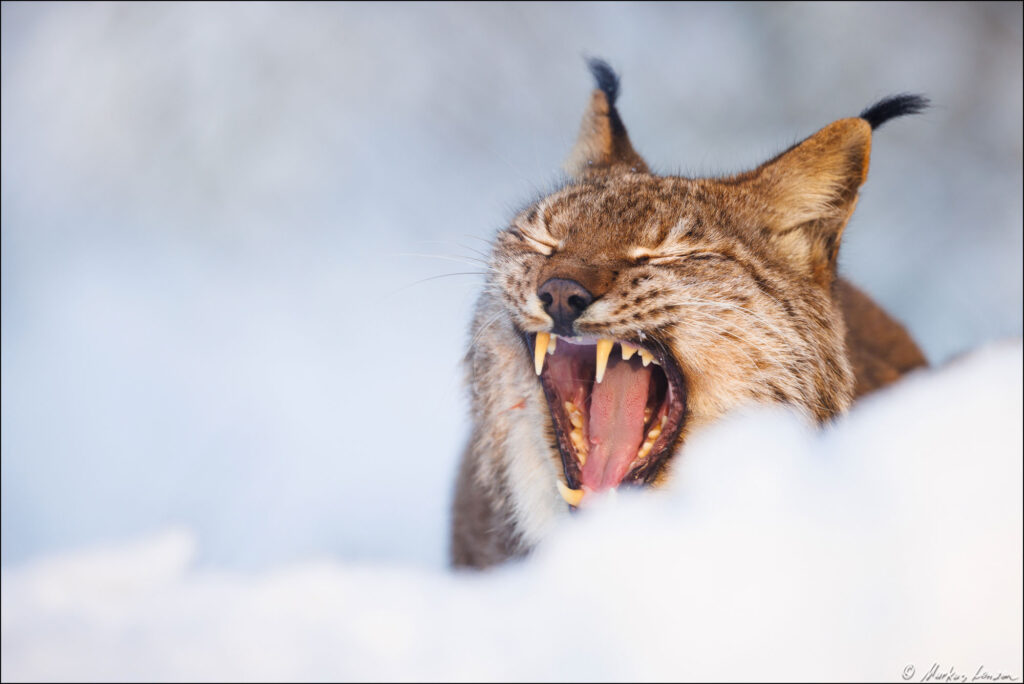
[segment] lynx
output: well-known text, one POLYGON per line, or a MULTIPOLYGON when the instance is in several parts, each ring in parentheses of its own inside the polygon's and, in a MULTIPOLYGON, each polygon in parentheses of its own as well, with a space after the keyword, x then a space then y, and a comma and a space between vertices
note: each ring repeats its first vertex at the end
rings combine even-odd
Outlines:
POLYGON ((474 429, 459 468, 453 510, 451 554, 455 566, 485 567, 529 553, 559 520, 596 493, 621 487, 662 486, 685 451, 687 438, 737 407, 754 401, 789 405, 820 425, 847 410, 852 401, 927 363, 906 331, 854 286, 836 275, 837 248, 867 174, 873 130, 889 119, 923 110, 928 100, 913 94, 885 98, 856 117, 838 120, 751 171, 719 179, 654 175, 632 146, 616 108, 620 79, 603 60, 589 61, 596 83, 566 166, 569 182, 521 210, 494 240, 486 286, 477 303, 466 364, 474 429))

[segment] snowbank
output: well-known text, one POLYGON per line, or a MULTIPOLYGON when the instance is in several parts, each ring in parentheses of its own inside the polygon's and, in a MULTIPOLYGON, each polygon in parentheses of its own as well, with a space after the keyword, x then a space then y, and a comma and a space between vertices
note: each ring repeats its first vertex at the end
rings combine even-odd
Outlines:
POLYGON ((672 490, 606 500, 572 520, 528 561, 490 573, 461 575, 398 565, 359 565, 321 559, 252 575, 190 566, 195 544, 188 531, 166 532, 125 547, 97 549, 41 560, 2 572, 2 679, 499 679, 926 680, 940 673, 1022 677, 1022 346, 1016 341, 990 347, 939 370, 925 371, 859 405, 850 415, 825 433, 814 433, 791 414, 755 408, 693 439, 672 490))

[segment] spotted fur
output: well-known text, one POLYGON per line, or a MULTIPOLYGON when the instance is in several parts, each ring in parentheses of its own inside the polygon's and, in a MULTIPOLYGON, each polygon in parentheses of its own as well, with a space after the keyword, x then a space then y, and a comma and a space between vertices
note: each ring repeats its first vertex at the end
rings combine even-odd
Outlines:
POLYGON ((645 340, 673 356, 687 384, 687 416, 670 461, 654 484, 663 484, 684 452, 687 438, 735 408, 754 402, 792 406, 820 425, 849 408, 853 399, 888 383, 926 361, 905 331, 852 285, 836 277, 836 259, 841 237, 867 173, 873 127, 894 116, 920 110, 923 98, 882 101, 859 117, 837 121, 753 170, 726 178, 702 179, 653 175, 631 144, 614 105, 619 80, 604 62, 590 63, 598 84, 584 115, 579 138, 566 166, 573 180, 523 209, 494 240, 487 286, 478 301, 466 365, 474 428, 460 468, 453 511, 452 558, 455 565, 485 567, 529 552, 568 511, 554 486, 562 468, 549 412, 524 339, 553 325, 536 293, 538 286, 554 276, 578 281, 597 298, 574 323, 578 334, 645 340))

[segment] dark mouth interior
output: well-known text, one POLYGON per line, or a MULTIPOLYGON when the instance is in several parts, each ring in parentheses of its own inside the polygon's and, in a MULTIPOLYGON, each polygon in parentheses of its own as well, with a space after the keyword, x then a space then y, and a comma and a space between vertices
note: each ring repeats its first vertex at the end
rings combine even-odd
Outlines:
POLYGON ((671 358, 647 347, 624 341, 570 338, 555 338, 553 344, 544 332, 531 339, 531 347, 539 364, 536 346, 539 342, 547 348, 540 375, 555 427, 567 483, 570 489, 601 491, 627 484, 649 484, 666 460, 683 424, 685 409, 685 388, 681 374, 671 358), (599 355, 607 354, 607 361, 598 383, 599 355))

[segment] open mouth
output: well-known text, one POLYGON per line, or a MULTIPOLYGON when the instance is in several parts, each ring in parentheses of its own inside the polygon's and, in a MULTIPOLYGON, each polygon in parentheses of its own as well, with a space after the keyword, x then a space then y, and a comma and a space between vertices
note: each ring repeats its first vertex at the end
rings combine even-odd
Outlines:
POLYGON ((685 419, 685 387, 682 375, 671 356, 637 343, 603 338, 561 337, 541 331, 533 340, 535 368, 540 378, 551 413, 568 487, 558 482, 559 491, 569 505, 577 506, 586 492, 598 492, 626 485, 649 484, 667 460, 685 419))

